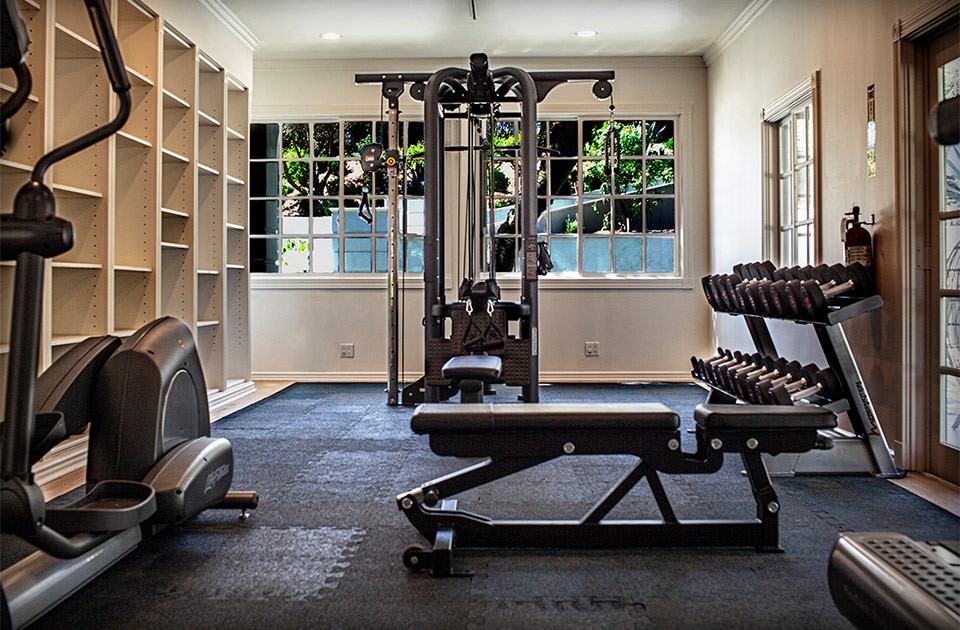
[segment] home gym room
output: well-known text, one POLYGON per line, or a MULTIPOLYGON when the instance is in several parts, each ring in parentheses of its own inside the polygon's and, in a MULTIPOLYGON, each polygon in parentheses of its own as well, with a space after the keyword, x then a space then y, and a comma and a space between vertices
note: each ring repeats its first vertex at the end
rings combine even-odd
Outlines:
POLYGON ((2 0, 0 227, 0 401, 3 405, 0 545, 3 628, 627 627, 954 628, 960 623, 960 259, 960 111, 960 4, 953 0, 690 0, 315 2, 292 0, 2 0))

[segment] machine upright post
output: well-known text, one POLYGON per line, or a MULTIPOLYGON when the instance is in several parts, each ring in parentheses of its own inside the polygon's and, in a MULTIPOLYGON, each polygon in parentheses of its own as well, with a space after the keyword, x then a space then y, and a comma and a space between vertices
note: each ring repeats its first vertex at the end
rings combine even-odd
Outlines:
POLYGON ((530 312, 522 321, 522 333, 530 342, 529 376, 527 385, 523 386, 522 394, 524 402, 535 403, 539 401, 539 349, 538 296, 537 197, 537 150, 536 115, 538 98, 536 84, 530 74, 518 68, 504 67, 494 71, 494 77, 508 76, 514 79, 519 87, 521 98, 521 171, 522 177, 520 217, 522 244, 521 274, 522 280, 521 299, 530 312))
POLYGON ((3 451, 2 469, 4 476, 15 476, 26 479, 30 474, 29 455, 34 433, 37 390, 36 376, 39 364, 40 329, 44 276, 44 258, 34 253, 21 253, 17 259, 14 289, 14 303, 19 305, 11 312, 11 340, 8 364, 8 386, 3 427, 3 451))
MULTIPOLYGON (((399 318, 398 281, 400 261, 399 246, 399 193, 399 165, 396 161, 392 165, 388 162, 386 170, 388 178, 388 308, 388 405, 395 406, 399 404, 399 318)), ((399 104, 397 97, 388 100, 388 147, 389 155, 394 155, 398 148, 399 104)))
MULTIPOLYGON (((442 273, 443 160, 445 155, 443 127, 444 120, 440 110, 440 88, 448 79, 465 80, 466 70, 452 67, 435 72, 428 80, 424 92, 424 163, 425 175, 424 198, 424 333, 424 360, 429 362, 431 340, 443 338, 443 318, 434 314, 433 307, 445 303, 442 273)), ((424 402, 438 402, 440 394, 438 386, 424 384, 424 402)))

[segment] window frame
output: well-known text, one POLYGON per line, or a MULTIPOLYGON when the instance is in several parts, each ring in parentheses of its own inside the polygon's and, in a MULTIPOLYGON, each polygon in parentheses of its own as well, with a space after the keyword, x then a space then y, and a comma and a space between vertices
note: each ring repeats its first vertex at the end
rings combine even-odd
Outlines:
MULTIPOLYGON (((583 289, 615 285, 625 289, 690 289, 694 287, 694 279, 691 274, 690 232, 684 215, 691 206, 694 181, 695 144, 693 130, 693 102, 667 103, 648 106, 618 109, 616 120, 672 119, 674 123, 675 159, 674 177, 675 221, 675 271, 671 273, 631 273, 551 274, 539 278, 540 287, 546 289, 583 289)), ((309 272, 303 273, 251 272, 251 288, 333 288, 381 289, 385 272, 349 273, 341 271, 332 273, 309 272)), ((270 116, 255 117, 252 123, 338 122, 352 120, 378 120, 378 115, 361 113, 336 115, 270 116)), ((581 133, 579 119, 607 119, 603 114, 587 113, 592 107, 584 105, 558 105, 538 111, 538 120, 578 120, 578 139, 581 133)), ((500 272, 497 276, 499 284, 505 289, 519 288, 521 281, 519 272, 500 272)), ((413 288, 423 279, 420 272, 401 273, 403 285, 413 288)), ((404 118, 401 122, 420 122, 419 118, 404 118)), ((582 197, 578 197, 578 213, 582 210, 582 197)), ((578 260, 583 239, 578 237, 578 260)), ((579 150, 577 160, 580 169, 579 150)), ((476 241, 482 244, 482 237, 476 241)))
MULTIPOLYGON (((345 134, 346 126, 352 123, 370 123, 371 138, 376 135, 378 125, 388 123, 375 115, 358 115, 278 117, 254 120, 250 124, 308 125, 308 155, 301 158, 287 158, 281 156, 263 158, 249 157, 250 164, 265 163, 306 162, 311 191, 305 196, 284 195, 282 190, 283 168, 280 169, 281 188, 277 196, 250 196, 248 201, 277 201, 281 212, 285 200, 304 200, 308 203, 307 233, 286 233, 283 227, 283 216, 279 217, 277 234, 249 234, 249 240, 276 240, 281 248, 279 264, 283 264, 282 251, 283 243, 288 240, 305 240, 310 251, 306 271, 257 271, 251 273, 251 277, 339 278, 360 279, 359 285, 369 284, 364 279, 374 279, 380 285, 388 270, 377 271, 377 260, 381 252, 378 241, 387 241, 386 226, 377 226, 378 203, 387 204, 387 196, 377 192, 380 185, 373 183, 370 193, 371 211, 375 218, 368 233, 351 232, 347 227, 348 213, 355 212, 361 197, 344 190, 345 177, 351 162, 359 163, 360 158, 346 153, 345 134), (346 245, 351 240, 369 240, 371 271, 345 272, 347 250, 346 245), (313 247, 318 239, 329 239, 337 242, 337 271, 314 271, 313 247), (338 190, 335 194, 318 194, 313 188, 314 166, 323 163, 337 163, 338 190), (333 124, 337 125, 338 156, 316 156, 314 125, 333 124), (328 233, 314 231, 314 203, 333 200, 337 205, 337 231, 328 233)), ((407 137, 407 123, 424 123, 419 118, 405 118, 402 122, 404 143, 407 137)), ((422 277, 422 271, 402 272, 404 279, 422 277)), ((422 200, 424 195, 401 195, 401 203, 407 199, 422 200)), ((422 232, 407 235, 422 239, 422 232)))
MULTIPOLYGON (((690 207, 693 182, 694 145, 692 111, 692 102, 673 103, 637 108, 618 108, 614 120, 671 120, 674 125, 674 191, 675 217, 674 248, 675 270, 671 272, 567 272, 561 273, 552 272, 538 279, 542 289, 573 289, 596 288, 613 284, 624 289, 649 289, 693 288, 694 284, 690 271, 689 231, 685 217, 686 209, 690 207)), ((555 159, 577 160, 578 183, 582 183, 583 171, 583 121, 606 121, 610 117, 601 113, 584 113, 586 106, 555 107, 538 110, 538 122, 551 121, 571 121, 577 124, 578 155, 574 157, 564 156, 555 159)), ((497 272, 497 283, 508 289, 520 288, 520 272, 497 272)), ((578 231, 577 242, 578 267, 582 266, 583 233, 578 231)), ((646 199, 646 193, 625 196, 612 191, 607 197, 615 200, 633 197, 646 199)), ((583 198, 582 191, 577 191, 578 221, 582 223, 583 198)), ((613 270, 615 232, 609 234, 611 265, 613 270)), ((484 235, 479 232, 477 241, 482 249, 485 242, 484 235)), ((546 194, 537 197, 551 199, 554 195, 546 194)), ((645 233, 637 238, 647 238, 645 233)))
POLYGON ((763 219, 763 258, 775 261, 778 266, 797 265, 798 227, 809 226, 810 258, 807 264, 818 264, 822 257, 821 166, 819 123, 819 69, 762 110, 763 219), (791 132, 790 161, 790 188, 792 196, 789 205, 791 216, 785 221, 782 214, 783 201, 781 194, 784 171, 781 167, 781 130, 785 121, 790 121, 791 132), (798 163, 796 154, 795 115, 807 106, 810 112, 809 135, 806 141, 807 159, 798 163), (807 219, 798 222, 796 215, 797 173, 804 169, 813 180, 811 185, 808 181, 807 219), (792 232, 789 258, 782 250, 783 233, 792 232))

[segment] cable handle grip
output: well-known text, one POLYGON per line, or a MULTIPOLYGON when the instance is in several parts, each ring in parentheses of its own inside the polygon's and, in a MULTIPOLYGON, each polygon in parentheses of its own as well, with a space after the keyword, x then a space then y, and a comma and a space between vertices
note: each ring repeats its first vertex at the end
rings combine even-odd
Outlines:
POLYGON ((129 91, 131 87, 114 30, 110 22, 110 18, 103 0, 85 0, 86 5, 90 18, 114 92, 119 93, 129 91))

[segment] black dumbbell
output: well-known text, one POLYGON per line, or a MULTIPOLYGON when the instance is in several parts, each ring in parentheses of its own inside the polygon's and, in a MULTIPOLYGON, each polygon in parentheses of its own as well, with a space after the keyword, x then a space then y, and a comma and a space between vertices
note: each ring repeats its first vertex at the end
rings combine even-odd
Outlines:
POLYGON ((713 296, 713 299, 716 304, 715 309, 721 312, 739 312, 739 305, 734 296, 731 295, 727 288, 728 282, 728 274, 720 274, 707 277, 706 281, 708 289, 713 296))
POLYGON ((731 307, 721 287, 721 275, 717 274, 708 276, 701 280, 704 285, 704 290, 708 297, 708 301, 715 311, 722 312, 731 312, 731 307))
POLYGON ((800 400, 806 399, 813 395, 817 395, 828 400, 835 400, 842 396, 843 386, 831 368, 818 369, 814 364, 803 367, 803 375, 800 379, 787 383, 779 384, 764 392, 764 401, 770 404, 785 405, 791 405, 800 400))
POLYGON ((740 351, 733 351, 728 359, 706 364, 702 373, 706 381, 711 384, 719 386, 722 381, 720 374, 727 366, 735 365, 742 361, 744 356, 740 351))
POLYGON ((766 356, 751 367, 727 375, 727 386, 730 392, 735 394, 739 398, 743 400, 747 400, 744 384, 759 377, 763 374, 776 371, 777 367, 777 359, 766 356))
POLYGON ((781 309, 780 305, 783 289, 787 282, 784 278, 773 280, 756 280, 746 281, 737 286, 737 292, 747 313, 775 317, 780 316, 781 309))
POLYGON ((747 400, 747 396, 743 386, 747 383, 758 378, 765 373, 775 372, 780 366, 779 359, 767 356, 762 356, 759 360, 755 361, 753 365, 742 368, 726 374, 726 380, 725 384, 729 391, 735 394, 742 399, 747 400))
POLYGON ((793 281, 795 285, 804 280, 818 279, 822 282, 827 282, 833 277, 826 265, 799 267, 787 267, 775 268, 772 262, 765 261, 761 263, 744 263, 737 266, 746 275, 744 280, 736 287, 734 291, 741 306, 742 312, 773 317, 795 317, 787 305, 787 283, 793 281))
POLYGON ((736 286, 742 282, 741 278, 738 274, 722 274, 719 280, 720 288, 725 299, 730 308, 730 312, 742 313, 744 306, 740 300, 735 290, 736 286))
POLYGON ((818 285, 825 289, 833 288, 845 277, 842 264, 831 267, 822 264, 815 267, 809 266, 797 269, 792 275, 793 278, 775 288, 775 294, 771 296, 771 302, 775 304, 775 317, 798 318, 806 316, 801 295, 801 284, 810 282, 809 286, 818 285))
POLYGON ((733 266, 733 271, 742 278, 746 279, 752 277, 749 267, 750 263, 738 263, 733 266))
POLYGON ((733 392, 733 380, 737 374, 743 371, 750 371, 761 366, 765 357, 759 353, 755 353, 751 355, 743 355, 742 359, 736 363, 724 365, 715 369, 718 384, 729 392, 733 392))
POLYGON ((781 376, 761 382, 756 383, 754 394, 758 402, 762 404, 775 404, 770 392, 774 389, 780 387, 784 388, 791 393, 816 381, 819 368, 816 364, 799 365, 795 362, 792 362, 789 369, 781 376))
POLYGON ((831 269, 835 277, 826 283, 820 283, 808 280, 799 284, 798 304, 799 315, 808 316, 812 319, 820 319, 828 310, 828 299, 836 296, 845 295, 865 297, 871 294, 873 290, 870 276, 864 267, 859 263, 854 263, 846 267, 842 265, 834 265, 831 269))
POLYGON ((796 271, 800 268, 796 267, 783 267, 777 268, 770 260, 756 263, 744 263, 734 266, 734 271, 745 280, 788 280, 796 277, 796 271))
POLYGON ((734 351, 718 349, 719 354, 709 359, 696 359, 696 370, 700 378, 709 382, 713 379, 713 371, 714 366, 728 362, 734 362, 740 359, 741 355, 740 351, 734 351))
POLYGON ((770 281, 745 280, 734 287, 734 291, 741 306, 742 312, 749 314, 762 314, 762 306, 757 292, 757 288, 760 283, 770 281))
POLYGON ((745 401, 756 403, 761 402, 757 392, 757 387, 764 382, 785 378, 789 380, 794 378, 802 371, 802 366, 797 361, 788 361, 782 358, 776 358, 770 368, 742 375, 737 379, 736 386, 738 396, 745 401))
POLYGON ((719 347, 717 349, 717 354, 707 359, 702 359, 695 356, 691 356, 691 361, 693 368, 693 375, 698 378, 704 378, 705 373, 704 366, 730 357, 729 351, 719 347))
POLYGON ((717 384, 718 380, 717 371, 726 365, 732 365, 742 360, 744 355, 739 351, 724 350, 722 354, 710 360, 698 360, 698 372, 701 379, 712 384, 717 384))
POLYGON ((763 295, 766 314, 772 317, 789 318, 799 317, 803 313, 799 309, 799 287, 802 282, 812 280, 821 283, 828 283, 836 279, 836 274, 826 265, 819 265, 815 267, 811 266, 786 268, 779 270, 780 280, 765 286, 763 295))
POLYGON ((711 307, 714 311, 718 311, 722 310, 719 305, 711 289, 710 282, 712 276, 708 275, 701 278, 701 283, 705 297, 711 307))

